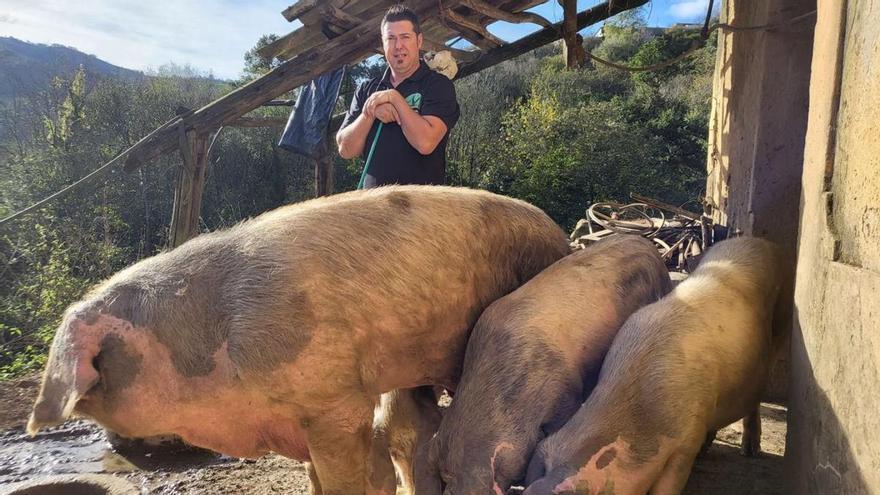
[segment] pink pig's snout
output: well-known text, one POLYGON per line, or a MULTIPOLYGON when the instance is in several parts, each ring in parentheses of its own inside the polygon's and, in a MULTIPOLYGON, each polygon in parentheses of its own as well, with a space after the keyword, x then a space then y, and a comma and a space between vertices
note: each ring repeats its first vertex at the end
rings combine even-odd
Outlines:
POLYGON ((61 424, 69 418, 79 400, 100 381, 100 374, 93 364, 100 351, 99 343, 104 331, 95 326, 89 325, 77 317, 69 315, 58 329, 50 351, 39 395, 27 425, 27 432, 34 436, 40 428, 61 424))

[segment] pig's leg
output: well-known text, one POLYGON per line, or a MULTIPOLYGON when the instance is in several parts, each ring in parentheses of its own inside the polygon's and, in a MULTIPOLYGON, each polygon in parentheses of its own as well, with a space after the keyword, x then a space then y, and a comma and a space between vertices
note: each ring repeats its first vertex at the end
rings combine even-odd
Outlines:
POLYGON ((310 462, 306 463, 306 467, 310 482, 309 495, 323 495, 320 482, 318 478, 313 464, 310 462))
POLYGON ((704 441, 701 447, 699 455, 703 456, 707 453, 713 444, 717 434, 717 430, 713 430, 708 432, 704 441))
POLYGON ((340 401, 329 402, 317 412, 310 414, 306 422, 309 445, 309 455, 322 490, 323 495, 349 495, 378 494, 383 493, 369 485, 367 459, 370 452, 373 402, 366 397, 358 398, 350 397, 340 401))
POLYGON ((743 418, 743 433, 741 447, 742 454, 748 457, 753 457, 758 455, 762 449, 760 448, 761 434, 760 402, 750 414, 743 418))
POLYGON ((391 455, 400 472, 402 485, 411 494, 414 490, 414 473, 413 460, 417 450, 430 439, 438 429, 441 416, 433 386, 424 386, 415 388, 397 390, 383 395, 374 425, 381 428, 387 440, 387 445, 391 455))
POLYGON ((435 445, 434 440, 430 440, 419 447, 416 451, 414 461, 414 488, 409 494, 428 495, 441 495, 443 492, 443 484, 437 464, 437 458, 436 451, 431 452, 435 445))
MULTIPOLYGON (((388 433, 383 421, 382 408, 381 402, 376 407, 374 418, 370 449, 370 453, 367 461, 368 477, 370 485, 388 493, 395 493, 397 482, 393 463, 389 446, 389 438, 388 433)), ((389 394, 383 394, 383 398, 389 394)))
POLYGON ((651 495, 677 495, 681 493, 685 486, 690 474, 693 464, 698 453, 700 445, 695 445, 696 449, 681 451, 675 451, 669 458, 659 477, 654 483, 648 493, 651 495))

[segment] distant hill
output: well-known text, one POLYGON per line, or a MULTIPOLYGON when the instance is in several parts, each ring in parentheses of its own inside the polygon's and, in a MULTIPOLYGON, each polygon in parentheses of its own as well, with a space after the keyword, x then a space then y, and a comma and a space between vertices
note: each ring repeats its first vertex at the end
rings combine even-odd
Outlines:
POLYGON ((128 79, 137 79, 145 77, 141 72, 119 67, 67 46, 31 43, 10 37, 0 37, 0 99, 26 94, 46 88, 54 76, 70 77, 82 64, 90 77, 86 80, 92 84, 102 77, 110 77, 128 79))

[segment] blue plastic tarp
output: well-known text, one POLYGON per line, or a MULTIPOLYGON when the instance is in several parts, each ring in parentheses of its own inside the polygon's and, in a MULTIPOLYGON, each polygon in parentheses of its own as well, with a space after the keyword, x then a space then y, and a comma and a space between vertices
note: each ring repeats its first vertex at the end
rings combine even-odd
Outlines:
POLYGON ((302 87, 293 110, 281 137, 278 146, 284 149, 317 159, 327 152, 326 135, 332 112, 335 106, 345 71, 344 66, 322 75, 302 87))

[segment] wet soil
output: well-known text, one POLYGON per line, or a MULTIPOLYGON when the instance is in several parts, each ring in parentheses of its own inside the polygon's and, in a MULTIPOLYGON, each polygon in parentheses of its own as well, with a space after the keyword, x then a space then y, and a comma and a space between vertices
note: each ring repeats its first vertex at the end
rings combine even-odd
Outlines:
MULTIPOLYGON (((144 494, 287 494, 298 495, 308 493, 308 477, 302 463, 274 455, 267 456, 255 461, 240 460, 195 449, 187 449, 174 446, 134 452, 113 452, 103 430, 86 421, 71 421, 59 427, 43 431, 33 439, 24 434, 24 426, 39 385, 38 378, 34 376, 0 383, 0 494, 12 483, 36 479, 46 475, 76 473, 107 473, 131 482, 144 494)), ((684 495, 782 494, 782 458, 785 442, 785 408, 766 403, 762 408, 762 454, 754 458, 743 457, 738 450, 742 430, 738 423, 721 430, 711 448, 697 460, 684 495)))

